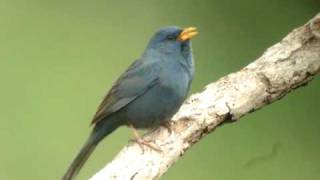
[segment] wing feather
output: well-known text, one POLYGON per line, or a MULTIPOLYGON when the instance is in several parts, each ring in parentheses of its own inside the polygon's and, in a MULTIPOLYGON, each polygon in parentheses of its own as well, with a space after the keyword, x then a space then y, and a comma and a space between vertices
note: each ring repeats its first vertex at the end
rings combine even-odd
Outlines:
POLYGON ((142 95, 152 87, 158 83, 158 70, 159 66, 155 62, 151 63, 143 61, 143 59, 139 59, 132 64, 127 70, 115 83, 101 103, 91 123, 94 124, 104 119, 113 113, 118 111, 123 108, 138 97, 142 95))

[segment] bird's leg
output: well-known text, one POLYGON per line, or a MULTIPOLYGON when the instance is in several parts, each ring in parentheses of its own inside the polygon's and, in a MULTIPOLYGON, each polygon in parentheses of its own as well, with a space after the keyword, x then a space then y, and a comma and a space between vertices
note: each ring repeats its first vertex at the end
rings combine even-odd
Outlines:
POLYGON ((160 148, 158 147, 155 146, 157 145, 152 144, 151 140, 147 141, 147 140, 142 139, 138 132, 132 125, 132 124, 127 125, 133 130, 133 133, 135 137, 136 138, 131 140, 135 142, 139 145, 143 152, 144 152, 144 146, 146 146, 156 151, 161 152, 160 148))
POLYGON ((170 135, 171 135, 172 131, 171 126, 171 121, 164 121, 159 125, 167 129, 170 135))

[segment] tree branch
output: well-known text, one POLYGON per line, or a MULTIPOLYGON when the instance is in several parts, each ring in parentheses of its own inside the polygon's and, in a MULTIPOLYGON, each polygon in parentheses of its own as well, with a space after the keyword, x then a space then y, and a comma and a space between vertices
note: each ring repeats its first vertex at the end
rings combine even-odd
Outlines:
POLYGON ((104 168, 91 178, 91 180, 114 179, 124 180, 131 179, 159 179, 185 152, 191 146, 224 122, 235 122, 241 117, 262 107, 275 101, 280 99, 293 90, 308 83, 314 76, 320 72, 320 13, 305 25, 294 30, 289 34, 280 42, 271 47, 258 59, 236 73, 232 73, 218 80, 217 82, 207 85, 204 91, 193 95, 185 102, 178 113, 173 117, 171 127, 171 133, 165 128, 159 128, 145 135, 144 138, 153 140, 155 144, 161 148, 162 152, 157 152, 146 147, 143 153, 141 149, 136 143, 131 143, 124 147, 118 155, 108 164, 104 168))

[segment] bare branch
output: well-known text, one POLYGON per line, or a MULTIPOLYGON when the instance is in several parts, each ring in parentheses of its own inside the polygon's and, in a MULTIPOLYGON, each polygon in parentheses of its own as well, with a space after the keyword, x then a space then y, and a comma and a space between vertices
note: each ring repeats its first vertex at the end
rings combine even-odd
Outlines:
POLYGON ((232 73, 218 80, 217 82, 207 85, 204 91, 193 95, 186 101, 179 111, 173 118, 173 123, 170 125, 172 130, 171 135, 166 128, 160 128, 144 136, 145 139, 150 139, 154 140, 155 144, 161 148, 161 153, 148 149, 143 153, 138 144, 132 143, 123 148, 117 156, 99 172, 91 178, 91 180, 114 179, 124 180, 125 179, 157 179, 163 175, 167 170, 171 166, 194 144, 221 124, 225 122, 235 122, 241 117, 264 106, 282 98, 291 91, 303 85, 306 85, 314 76, 320 72, 320 14, 319 14, 306 24, 294 30, 280 42, 271 47, 258 59, 236 73, 232 73))

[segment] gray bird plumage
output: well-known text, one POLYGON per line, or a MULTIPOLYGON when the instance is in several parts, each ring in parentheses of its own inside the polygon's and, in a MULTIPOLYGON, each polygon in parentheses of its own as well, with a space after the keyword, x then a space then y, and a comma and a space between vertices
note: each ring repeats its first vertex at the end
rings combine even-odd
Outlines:
POLYGON ((151 128, 156 127, 168 120, 177 112, 187 95, 192 80, 194 75, 194 64, 192 55, 190 38, 193 36, 194 28, 184 29, 172 26, 159 30, 151 39, 145 51, 142 55, 140 59, 136 60, 120 77, 115 83, 100 105, 93 119, 92 123, 94 126, 93 130, 87 142, 83 147, 70 166, 62 180, 69 180, 73 179, 100 141, 106 136, 122 125, 131 125, 135 128, 151 128))

